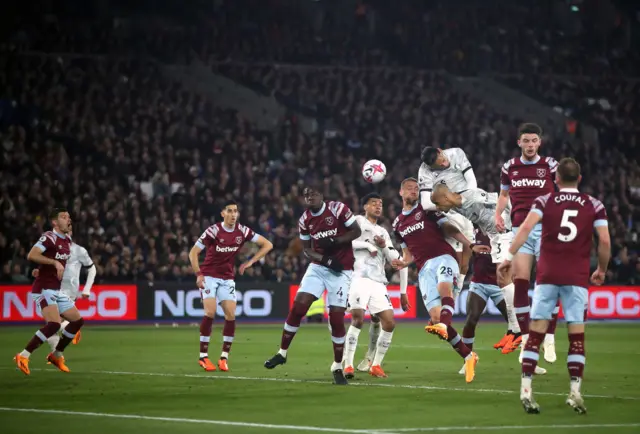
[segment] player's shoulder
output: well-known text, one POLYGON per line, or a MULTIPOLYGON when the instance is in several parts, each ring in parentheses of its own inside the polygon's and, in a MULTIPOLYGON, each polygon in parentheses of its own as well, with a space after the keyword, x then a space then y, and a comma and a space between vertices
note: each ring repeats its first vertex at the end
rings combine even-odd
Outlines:
POLYGON ((38 241, 41 243, 47 242, 48 241, 52 243, 56 243, 57 235, 52 231, 46 231, 41 234, 41 235, 38 241))
POLYGON ((593 207, 596 213, 597 212, 598 212, 604 209, 605 209, 605 207, 603 203, 597 198, 590 195, 586 193, 582 193, 580 194, 584 197, 585 201, 588 201, 593 207))
POLYGON ((546 157, 541 157, 541 161, 540 162, 547 166, 553 171, 558 168, 558 164, 559 164, 555 158, 548 156, 546 157))
POLYGON ((546 194, 539 196, 534 199, 534 204, 536 203, 541 204, 544 208, 549 201, 549 199, 553 197, 557 192, 551 192, 546 194))
POLYGON ((431 174, 432 173, 432 169, 427 165, 425 163, 421 163, 421 164, 418 171, 419 176, 426 176, 431 174))
POLYGON ((466 153, 462 148, 458 147, 452 147, 454 148, 449 148, 442 151, 450 158, 466 158, 466 153))
POLYGON ((517 166, 519 162, 519 159, 515 158, 511 158, 504 163, 502 167, 502 171, 505 173, 508 173, 510 169, 517 166))
POLYGON ((348 219, 352 214, 349 207, 344 202, 340 201, 328 201, 327 204, 327 208, 335 217, 339 217, 343 216, 348 219))
POLYGON ((239 222, 238 222, 236 226, 236 229, 246 235, 251 231, 251 228, 239 222))
POLYGON ((355 215, 355 219, 358 224, 361 225, 366 221, 366 219, 364 215, 362 215, 358 214, 360 215, 355 215))
POLYGON ((395 229, 401 222, 403 218, 403 214, 401 212, 394 220, 392 223, 392 228, 395 229))
POLYGON ((301 215, 298 221, 299 226, 304 227, 305 227, 311 216, 310 212, 307 208, 301 215))
POLYGON ((204 234, 209 237, 214 238, 216 237, 219 232, 221 228, 221 224, 220 222, 216 222, 205 229, 204 234))

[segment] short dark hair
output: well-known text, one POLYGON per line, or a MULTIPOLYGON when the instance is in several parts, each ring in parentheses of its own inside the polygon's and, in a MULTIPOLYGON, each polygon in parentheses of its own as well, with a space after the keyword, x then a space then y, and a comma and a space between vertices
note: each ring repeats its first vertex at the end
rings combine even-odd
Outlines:
POLYGON ((564 158, 560 160, 557 170, 561 181, 572 184, 577 183, 580 177, 581 173, 581 166, 575 159, 571 158, 564 158))
POLYGON ((421 154, 421 161, 425 164, 429 166, 433 165, 437 159, 438 155, 438 149, 430 146, 427 146, 422 149, 421 154))
POLYGON ((538 125, 534 123, 522 123, 518 128, 518 139, 519 141, 523 134, 535 134, 539 136, 540 137, 542 137, 543 132, 542 128, 538 125))
POLYGON ((302 190, 302 194, 304 195, 306 190, 312 190, 312 191, 317 193, 322 196, 324 196, 323 193, 323 188, 319 185, 321 184, 313 182, 305 185, 302 190))
POLYGON ((224 211, 227 207, 235 205, 236 206, 238 206, 238 204, 235 200, 229 199, 228 199, 223 202, 223 206, 222 208, 224 211))
POLYGON ((361 200, 361 206, 365 207, 364 206, 371 200, 374 199, 378 199, 382 200, 382 197, 377 193, 373 192, 364 196, 361 200))
POLYGON ((401 188, 404 187, 405 183, 409 182, 413 182, 418 183, 418 181, 417 179, 412 177, 409 177, 405 179, 401 182, 401 188))
POLYGON ((50 221, 55 220, 58 218, 59 214, 64 213, 68 213, 68 210, 65 208, 56 208, 52 209, 49 215, 49 219, 50 221))

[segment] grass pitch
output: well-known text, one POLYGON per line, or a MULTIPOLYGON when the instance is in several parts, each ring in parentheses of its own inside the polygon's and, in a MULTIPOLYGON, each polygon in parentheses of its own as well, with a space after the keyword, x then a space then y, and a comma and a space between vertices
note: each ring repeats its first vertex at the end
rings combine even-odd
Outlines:
MULTIPOLYGON (((53 429, 67 434, 138 433, 201 433, 204 428, 219 433, 290 433, 298 432, 385 433, 444 431, 455 433, 479 430, 483 432, 537 432, 640 433, 640 395, 638 371, 640 324, 589 324, 587 332, 587 361, 584 386, 588 415, 576 415, 564 402, 568 388, 566 327, 559 325, 557 333, 558 362, 553 365, 540 362, 550 373, 534 379, 534 390, 543 412, 539 415, 526 415, 519 404, 519 367, 516 353, 504 356, 491 348, 505 330, 501 324, 480 324, 475 348, 480 357, 475 381, 468 386, 457 372, 463 363, 449 345, 425 333, 420 323, 400 323, 384 364, 389 379, 377 379, 361 373, 346 388, 331 385, 332 349, 327 325, 304 325, 292 343, 287 364, 270 371, 261 365, 278 350, 282 326, 239 324, 231 353, 230 372, 205 373, 197 366, 199 330, 195 327, 111 327, 85 326, 81 343, 66 350, 67 361, 72 372, 64 375, 44 362, 49 347, 45 344, 32 356, 30 377, 15 370, 11 357, 21 350, 38 326, 0 328, 0 425, 2 432, 39 433, 53 429)), ((210 348, 211 361, 218 358, 221 342, 221 326, 215 325, 210 348)), ((369 335, 365 324, 356 356, 356 364, 364 355, 369 335)))

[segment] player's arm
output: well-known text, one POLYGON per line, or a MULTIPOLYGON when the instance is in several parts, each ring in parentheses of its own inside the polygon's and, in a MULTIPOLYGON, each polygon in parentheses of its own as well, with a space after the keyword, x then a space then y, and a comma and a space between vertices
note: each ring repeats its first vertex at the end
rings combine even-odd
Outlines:
POLYGON ((346 233, 342 235, 335 238, 335 242, 337 245, 351 243, 355 240, 360 237, 362 233, 361 229, 359 225, 355 219, 355 217, 353 217, 345 222, 345 227, 348 229, 346 233))
POLYGON ((466 154, 463 150, 459 148, 459 154, 460 161, 459 163, 462 168, 461 170, 464 177, 467 185, 467 189, 473 189, 478 188, 477 180, 475 174, 466 154))
POLYGON ((80 247, 81 249, 80 258, 80 262, 84 268, 88 269, 87 273, 87 278, 84 285, 82 293, 83 297, 87 297, 90 295, 91 289, 94 283, 97 272, 97 270, 93 262, 88 253, 84 247, 80 247))
POLYGON ((240 266, 238 271, 240 275, 244 274, 244 271, 263 258, 273 249, 273 244, 269 240, 262 236, 254 233, 250 241, 254 243, 259 246, 259 250, 247 261, 240 266))
POLYGON ((481 245, 476 245, 471 241, 453 224, 442 214, 438 213, 439 214, 438 218, 437 223, 440 227, 444 235, 448 238, 452 238, 461 243, 461 244, 465 249, 469 249, 477 253, 486 252, 490 252, 490 247, 481 245))
POLYGON ((419 170, 418 178, 419 182, 420 200, 421 205, 424 211, 434 211, 438 208, 431 200, 431 196, 433 189, 433 175, 426 167, 423 162, 419 170))
POLYGON ((373 244, 364 240, 357 239, 352 242, 352 246, 354 250, 367 250, 371 253, 373 253, 377 252, 377 247, 373 244))
POLYGON ((598 246, 597 250, 598 260, 598 264, 597 268, 591 277, 592 282, 597 285, 601 285, 604 282, 611 256, 611 243, 610 234, 608 228, 608 224, 606 219, 597 219, 594 224, 598 239, 598 246))
POLYGON ((199 255, 206 247, 205 243, 208 238, 207 235, 207 231, 205 231, 197 241, 191 249, 189 253, 189 260, 195 275, 197 276, 196 281, 198 287, 202 289, 204 288, 204 277, 200 269, 199 260, 199 255))
POLYGON ((508 205, 509 201, 509 191, 511 182, 509 175, 508 166, 509 162, 506 162, 501 169, 500 182, 500 193, 498 198, 496 207, 495 214, 496 229, 500 232, 505 232, 505 224, 502 215, 508 205))
POLYGON ((529 213, 527 217, 520 227, 510 246, 506 256, 508 261, 511 261, 513 257, 524 244, 528 238, 531 232, 534 228, 542 219, 542 211, 534 207, 529 213))
POLYGON ((43 253, 49 248, 56 248, 52 241, 47 238, 46 236, 42 236, 36 244, 32 247, 27 256, 27 260, 43 265, 51 265, 55 267, 57 271, 57 276, 61 281, 64 271, 64 266, 60 262, 56 260, 51 258, 47 258, 43 253))

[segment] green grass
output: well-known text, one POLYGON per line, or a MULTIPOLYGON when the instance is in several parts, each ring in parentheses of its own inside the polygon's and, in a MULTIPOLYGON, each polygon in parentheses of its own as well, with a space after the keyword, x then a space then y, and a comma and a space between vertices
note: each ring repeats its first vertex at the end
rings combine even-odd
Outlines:
MULTIPOLYGON (((638 389, 637 362, 640 353, 636 346, 639 325, 590 325, 587 334, 587 364, 584 388, 589 415, 579 416, 563 403, 569 386, 566 365, 566 328, 558 327, 558 363, 551 365, 541 363, 550 373, 534 380, 534 389, 543 412, 539 415, 525 415, 520 405, 517 354, 503 355, 491 348, 503 331, 502 324, 481 324, 475 345, 480 357, 476 379, 470 386, 457 373, 462 361, 448 345, 423 332, 420 323, 399 324, 385 364, 389 379, 377 379, 361 374, 347 387, 332 386, 329 368, 332 358, 328 327, 304 325, 291 346, 288 364, 269 371, 261 366, 278 349, 281 330, 279 326, 239 325, 231 356, 229 373, 205 373, 197 366, 198 329, 194 327, 86 327, 81 344, 67 348, 67 361, 72 372, 64 375, 43 362, 49 346, 42 346, 32 357, 30 377, 15 370, 11 360, 31 336, 37 327, 0 328, 0 426, 3 432, 38 433, 51 428, 67 433, 201 433, 203 428, 220 433, 304 432, 303 427, 325 427, 327 432, 402 432, 407 429, 447 428, 447 432, 465 432, 450 427, 494 427, 482 432, 580 431, 594 433, 640 431, 640 393, 638 389), (90 412, 94 415, 13 411, 6 408, 90 412), (137 419, 107 416, 103 414, 136 415, 183 420, 137 419), (250 423, 298 426, 294 429, 246 425, 250 423), (207 426, 206 421, 240 422, 236 425, 215 423, 207 426), (504 428, 511 425, 526 426, 530 429, 504 428), (573 429, 556 425, 574 425, 573 429)), ((213 361, 219 353, 221 327, 215 326, 210 351, 213 361)), ((368 336, 365 326, 355 360, 362 358, 368 336)))

